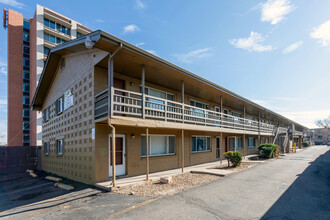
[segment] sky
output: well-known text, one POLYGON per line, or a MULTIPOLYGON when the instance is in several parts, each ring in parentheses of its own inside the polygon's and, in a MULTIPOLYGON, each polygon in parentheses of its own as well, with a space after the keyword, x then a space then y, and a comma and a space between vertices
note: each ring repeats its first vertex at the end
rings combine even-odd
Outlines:
MULTIPOLYGON (((40 4, 79 22, 93 30, 102 30, 129 42, 192 72, 216 83, 238 94, 266 107, 310 128, 316 127, 315 120, 329 117, 330 111, 330 0, 311 1, 307 0, 210 0, 206 1, 188 0, 136 0, 116 1, 112 0, 94 1, 76 1, 50 0, 46 1, 26 0, 0 0, 0 7, 18 11, 28 18, 33 17, 36 4, 40 4)), ((5 140, 7 124, 7 32, 1 27, 0 40, 0 141, 5 140)))

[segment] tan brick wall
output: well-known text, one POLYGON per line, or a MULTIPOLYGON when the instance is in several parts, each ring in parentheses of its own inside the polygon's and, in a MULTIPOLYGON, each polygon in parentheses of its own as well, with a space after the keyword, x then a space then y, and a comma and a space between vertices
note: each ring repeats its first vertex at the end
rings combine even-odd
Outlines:
POLYGON ((44 101, 43 110, 50 106, 51 108, 49 121, 43 124, 43 142, 50 142, 50 154, 47 156, 43 155, 42 160, 42 169, 49 172, 53 173, 75 180, 87 183, 94 183, 94 140, 91 139, 92 128, 94 128, 94 103, 93 80, 93 55, 90 51, 89 53, 65 57, 65 66, 62 70, 58 67, 56 75, 44 101), (55 112, 55 101, 70 88, 73 95, 73 102, 75 104, 56 117, 55 112), (56 154, 55 144, 56 140, 64 137, 64 154, 60 156, 56 154))

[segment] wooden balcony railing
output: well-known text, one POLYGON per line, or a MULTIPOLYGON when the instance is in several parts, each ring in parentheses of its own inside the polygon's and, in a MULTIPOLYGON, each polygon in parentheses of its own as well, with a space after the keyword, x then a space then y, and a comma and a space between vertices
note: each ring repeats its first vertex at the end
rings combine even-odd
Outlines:
MULTIPOLYGON (((200 108, 177 102, 155 97, 148 95, 144 95, 145 99, 143 109, 143 99, 142 93, 140 93, 119 89, 114 89, 113 98, 112 111, 113 115, 119 115, 129 117, 137 117, 141 118, 144 109, 144 114, 146 119, 162 120, 164 121, 189 124, 204 126, 209 126, 233 129, 265 133, 274 133, 275 126, 273 125, 252 120, 242 118, 210 110, 200 108)), ((108 116, 108 90, 106 89, 95 96, 95 117, 96 119, 108 116)))

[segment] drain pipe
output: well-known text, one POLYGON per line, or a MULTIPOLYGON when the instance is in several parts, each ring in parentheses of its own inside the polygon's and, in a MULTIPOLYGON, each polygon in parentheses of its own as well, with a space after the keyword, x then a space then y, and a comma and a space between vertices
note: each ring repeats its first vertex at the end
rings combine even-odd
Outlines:
MULTIPOLYGON (((112 183, 113 187, 117 186, 116 185, 116 168, 115 170, 116 162, 116 157, 115 153, 116 148, 115 137, 116 132, 115 131, 115 127, 111 124, 110 117, 112 116, 113 104, 112 96, 113 94, 113 78, 114 74, 113 67, 113 57, 123 48, 123 44, 121 42, 118 48, 117 48, 113 54, 109 53, 108 68, 108 125, 112 131, 112 155, 110 155, 109 153, 110 158, 112 156, 112 183)), ((109 157, 110 161, 111 161, 111 160, 109 157)))

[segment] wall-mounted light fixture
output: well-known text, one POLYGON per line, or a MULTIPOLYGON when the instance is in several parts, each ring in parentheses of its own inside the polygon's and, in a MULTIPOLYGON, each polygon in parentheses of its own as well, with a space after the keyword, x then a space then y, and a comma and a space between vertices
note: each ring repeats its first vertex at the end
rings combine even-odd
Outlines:
POLYGON ((130 86, 133 86, 135 84, 132 82, 130 82, 130 86))
POLYGON ((133 134, 131 134, 132 139, 135 139, 135 135, 133 134))

